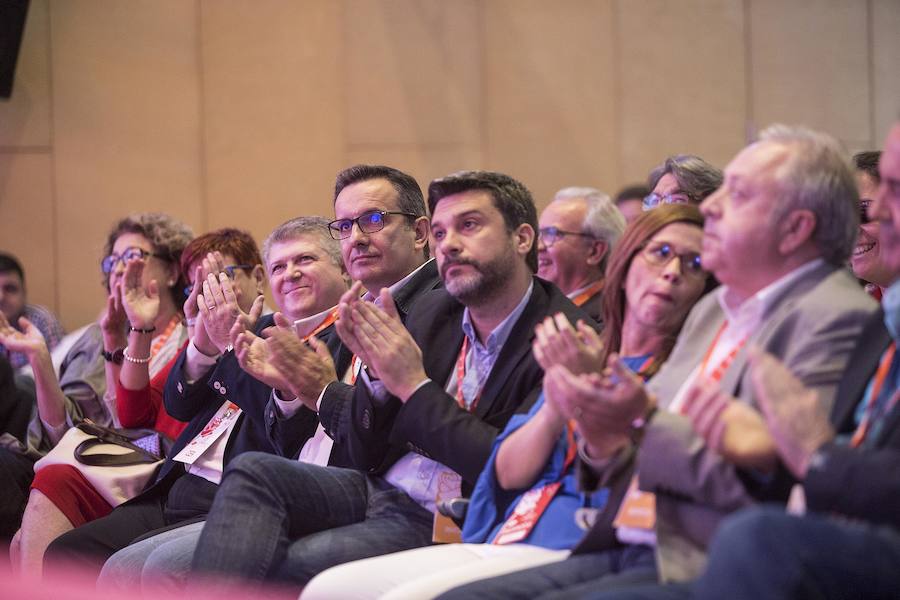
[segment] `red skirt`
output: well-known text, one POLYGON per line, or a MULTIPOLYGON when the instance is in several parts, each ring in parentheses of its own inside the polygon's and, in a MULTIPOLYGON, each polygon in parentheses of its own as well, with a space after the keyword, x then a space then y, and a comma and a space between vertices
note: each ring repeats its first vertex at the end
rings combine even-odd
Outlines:
POLYGON ((58 464, 45 467, 36 472, 31 488, 41 492, 67 517, 74 527, 78 527, 86 523, 103 517, 109 514, 114 509, 92 486, 79 470, 69 465, 58 464))

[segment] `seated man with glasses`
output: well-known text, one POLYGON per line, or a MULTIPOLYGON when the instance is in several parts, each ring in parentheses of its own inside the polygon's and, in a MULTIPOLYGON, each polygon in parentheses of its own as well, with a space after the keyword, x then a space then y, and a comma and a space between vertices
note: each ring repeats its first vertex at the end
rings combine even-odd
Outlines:
MULTIPOLYGON (((262 317, 263 297, 257 294, 251 303, 246 296, 262 292, 262 266, 256 265, 249 270, 236 268, 248 262, 233 260, 232 280, 225 269, 226 255, 208 255, 195 270, 194 310, 191 306, 186 316, 191 324, 191 342, 173 365, 164 394, 166 410, 174 417, 188 422, 161 469, 153 486, 135 499, 114 509, 109 515, 78 528, 56 539, 49 548, 45 560, 63 559, 80 562, 97 571, 104 560, 139 537, 160 528, 202 519, 210 508, 225 466, 239 454, 252 450, 292 455, 315 430, 316 416, 309 411, 298 412, 295 417, 278 425, 285 435, 273 440, 274 414, 267 407, 274 389, 241 368, 232 346, 231 331, 237 320, 260 331, 276 322, 273 316, 262 317)), ((283 224, 268 237, 262 248, 274 301, 281 313, 281 324, 292 324, 299 337, 317 336, 336 354, 338 339, 333 334, 334 306, 349 284, 336 244, 327 233, 327 220, 320 217, 302 217, 283 224)))
POLYGON ((722 184, 722 172, 699 157, 691 155, 675 155, 666 159, 664 163, 652 170, 648 178, 648 185, 652 191, 643 199, 643 210, 649 210, 661 204, 682 204, 686 203, 699 204, 722 184))
POLYGON ((625 219, 608 196, 596 189, 571 187, 560 190, 540 215, 537 245, 538 253, 538 276, 555 284, 577 305, 590 315, 595 321, 600 322, 603 280, 609 254, 625 228, 625 219))

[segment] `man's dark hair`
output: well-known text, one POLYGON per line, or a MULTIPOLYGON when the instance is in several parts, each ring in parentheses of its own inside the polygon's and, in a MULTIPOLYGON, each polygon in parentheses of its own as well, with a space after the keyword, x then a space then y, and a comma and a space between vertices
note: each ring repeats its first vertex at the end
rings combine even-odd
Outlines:
POLYGON ((0 273, 14 272, 18 273, 23 285, 25 281, 24 271, 21 264, 17 258, 10 254, 0 252, 0 273))
POLYGON ((875 183, 880 183, 880 174, 878 168, 879 162, 881 155, 881 151, 865 151, 857 153, 853 157, 853 161, 855 169, 865 173, 871 177, 875 183))
POLYGON ((646 196, 650 194, 651 190, 646 186, 641 184, 639 185, 630 185, 620 190, 615 197, 616 206, 623 201, 635 199, 643 201, 646 196))
MULTIPOLYGON (((342 190, 346 187, 353 184, 374 179, 386 179, 398 193, 398 210, 415 216, 410 219, 429 216, 426 211, 424 197, 420 186, 413 177, 397 169, 382 165, 372 165, 358 164, 343 170, 336 175, 333 201, 335 201, 342 190)), ((424 249, 425 258, 429 257, 429 249, 427 243, 424 249)))
MULTIPOLYGON (((502 215, 507 229, 510 233, 523 224, 530 224, 536 235, 538 228, 537 211, 530 191, 521 183, 515 179, 502 173, 483 171, 462 171, 432 181, 428 189, 428 202, 429 210, 433 214, 436 206, 441 199, 447 196, 474 190, 482 190, 490 193, 495 206, 502 215)), ((526 257, 526 263, 533 272, 537 272, 537 245, 536 238, 526 257)))

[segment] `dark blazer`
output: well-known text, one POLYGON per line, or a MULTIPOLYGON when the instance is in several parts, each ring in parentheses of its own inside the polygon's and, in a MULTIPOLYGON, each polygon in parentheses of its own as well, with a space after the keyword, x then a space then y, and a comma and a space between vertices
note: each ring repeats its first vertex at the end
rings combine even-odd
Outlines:
MULTIPOLYGON (((355 386, 336 380, 327 386, 319 406, 318 418, 327 433, 335 442, 329 461, 330 466, 352 467, 353 464, 345 447, 350 426, 350 408, 355 386)), ((393 295, 401 321, 406 323, 410 312, 417 301, 427 293, 442 287, 442 282, 437 270, 436 259, 428 262, 404 285, 393 295)), ((352 354, 342 343, 338 351, 339 360, 345 362, 336 369, 339 375, 345 371, 352 358, 352 354)))
MULTIPOLYGON (((876 437, 869 445, 854 449, 845 444, 831 443, 822 448, 810 465, 804 484, 807 506, 811 510, 827 513, 836 513, 876 523, 900 527, 900 512, 896 509, 900 494, 900 404, 887 414, 876 437)), ((837 400, 832 410, 832 421, 838 433, 851 434, 855 430, 854 413, 891 339, 885 327, 883 311, 879 311, 868 322, 858 341, 838 390, 837 400)))
MULTIPOLYGON (((272 431, 274 414, 268 406, 272 389, 242 370, 233 352, 229 351, 201 378, 189 385, 184 376, 185 351, 181 353, 171 371, 165 387, 164 400, 167 413, 189 424, 176 441, 157 478, 157 483, 165 480, 169 483, 185 472, 183 465, 172 460, 208 423, 227 398, 243 409, 226 444, 224 459, 225 466, 236 456, 246 451, 258 451, 293 456, 310 436, 314 434, 317 423, 315 413, 303 407, 293 418, 281 421, 277 434, 272 431)), ((318 334, 335 356, 339 345, 339 339, 332 325, 318 334)), ((272 315, 260 318, 254 330, 258 333, 273 323, 272 315)))
POLYGON ((410 332, 422 351, 425 372, 432 381, 419 388, 405 404, 391 396, 384 405, 375 404, 364 385, 357 386, 353 399, 351 433, 348 437, 348 450, 356 468, 377 474, 385 473, 402 455, 412 451, 445 464, 462 476, 464 494, 470 491, 489 456, 493 441, 514 412, 528 409, 541 390, 543 371, 532 356, 531 348, 535 326, 547 316, 562 312, 574 323, 579 319, 591 322, 586 314, 572 303, 555 285, 534 277, 533 293, 523 312, 514 326, 484 386, 474 414, 461 409, 454 398, 445 392, 445 386, 452 374, 464 336, 461 325, 465 307, 443 289, 429 293, 414 307, 407 323, 410 332))

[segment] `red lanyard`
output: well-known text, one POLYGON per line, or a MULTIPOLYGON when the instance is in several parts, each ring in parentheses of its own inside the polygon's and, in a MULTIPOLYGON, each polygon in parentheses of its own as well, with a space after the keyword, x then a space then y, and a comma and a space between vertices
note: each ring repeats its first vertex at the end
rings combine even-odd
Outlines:
MULTIPOLYGON (((869 431, 874 414, 875 407, 880 393, 893 361, 896 351, 896 344, 892 342, 883 355, 880 362, 875 375, 866 404, 864 415, 850 442, 851 447, 856 448, 863 442, 869 431)), ((900 395, 900 389, 893 394, 883 414, 889 412, 897 402, 900 395)))
MULTIPOLYGON (((747 340, 746 335, 725 357, 707 377, 716 383, 720 382, 725 372, 730 366, 737 354, 745 344, 747 340)), ((701 364, 700 373, 702 375, 707 373, 708 364, 722 334, 728 325, 728 321, 724 321, 708 349, 701 364)))
POLYGON ((456 363, 457 384, 456 399, 458 404, 461 408, 470 412, 474 411, 480 398, 481 390, 479 390, 476 396, 467 408, 466 403, 463 393, 463 381, 465 377, 466 370, 465 366, 469 340, 467 336, 464 336, 461 350, 456 363))
POLYGON ((574 425, 571 421, 566 424, 567 448, 563 467, 557 480, 546 484, 538 488, 531 488, 522 495, 509 517, 500 528, 491 543, 495 545, 501 545, 518 542, 527 537, 561 487, 563 478, 573 463, 578 451, 574 436, 574 425))
POLYGON ((572 300, 573 304, 580 307, 592 297, 601 291, 604 285, 604 281, 602 279, 593 283, 575 297, 572 300))

